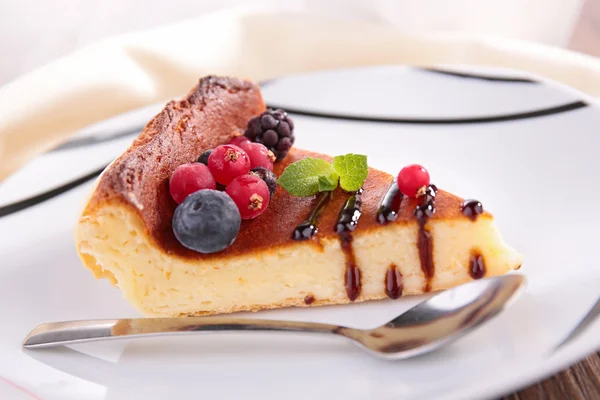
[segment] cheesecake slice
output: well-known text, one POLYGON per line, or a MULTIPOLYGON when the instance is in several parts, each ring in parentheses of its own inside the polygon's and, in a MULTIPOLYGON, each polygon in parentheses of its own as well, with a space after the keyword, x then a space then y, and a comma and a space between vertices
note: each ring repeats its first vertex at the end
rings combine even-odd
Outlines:
MULTIPOLYGON (((278 186, 266 211, 255 219, 243 221, 238 236, 232 245, 220 252, 205 255, 185 248, 174 237, 171 222, 176 205, 169 194, 169 177, 178 165, 195 161, 202 152, 227 142, 246 129, 249 120, 266 110, 259 89, 254 83, 232 78, 206 77, 182 100, 172 101, 150 122, 128 150, 113 162, 98 179, 94 190, 77 223, 75 235, 77 249, 83 263, 98 278, 105 278, 122 290, 125 297, 137 310, 148 316, 182 316, 215 314, 296 306, 329 305, 397 297, 449 288, 473 279, 504 274, 521 266, 521 256, 504 242, 494 223, 492 215, 483 211, 479 203, 467 201, 431 186, 429 200, 433 213, 414 213, 423 200, 401 196, 390 174, 370 168, 361 192, 347 193, 339 188, 330 193, 309 197, 294 197, 278 186), (349 213, 359 218, 354 230, 339 230, 340 218, 349 213), (306 223, 316 208, 320 218, 306 223)), ((326 155, 293 148, 283 160, 275 163, 274 172, 279 176, 288 165, 305 157, 330 158, 326 155)))

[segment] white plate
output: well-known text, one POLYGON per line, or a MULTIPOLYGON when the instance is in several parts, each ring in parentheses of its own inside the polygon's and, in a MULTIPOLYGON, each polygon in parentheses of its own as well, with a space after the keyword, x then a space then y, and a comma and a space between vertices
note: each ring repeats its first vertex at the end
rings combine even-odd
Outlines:
MULTIPOLYGON (((558 371, 600 347, 600 321, 596 321, 581 335, 556 353, 549 352, 577 323, 600 294, 600 269, 597 263, 597 230, 600 225, 599 190, 600 108, 584 103, 579 93, 514 72, 476 69, 463 76, 396 66, 310 74, 279 79, 263 84, 267 102, 296 110, 297 146, 335 154, 356 152, 368 154, 371 165, 392 172, 413 161, 427 165, 436 185, 463 196, 478 198, 495 216, 506 239, 526 256, 521 272, 529 278, 528 288, 518 301, 498 318, 442 351, 406 361, 388 363, 371 357, 352 345, 335 339, 268 334, 229 334, 80 345, 72 348, 21 351, 20 342, 32 327, 45 321, 136 316, 119 291, 104 281, 97 281, 79 264, 71 233, 78 212, 91 186, 91 181, 33 207, 0 218, 0 398, 28 398, 18 385, 42 399, 132 399, 191 398, 384 399, 417 398, 459 399, 498 396, 558 371)), ((116 140, 44 154, 0 185, 0 206, 35 194, 79 177, 107 162, 128 146, 131 135, 116 140)), ((374 327, 413 305, 418 299, 406 297, 399 300, 309 309, 291 309, 262 312, 252 317, 321 321, 358 327, 374 327)), ((155 106, 89 128, 82 136, 113 134, 119 130, 143 125, 159 107, 155 106)))

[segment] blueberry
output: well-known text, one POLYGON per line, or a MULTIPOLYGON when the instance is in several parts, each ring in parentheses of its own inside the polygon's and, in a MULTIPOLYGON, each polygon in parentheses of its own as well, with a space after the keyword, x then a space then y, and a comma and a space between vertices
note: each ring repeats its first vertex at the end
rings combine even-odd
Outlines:
POLYGON ((249 172, 255 175, 262 179, 266 183, 270 193, 271 199, 276 191, 277 182, 277 178, 275 174, 271 171, 263 167, 256 167, 249 172))
POLYGON ((197 161, 200 163, 207 165, 208 165, 208 159, 213 150, 211 149, 209 150, 207 150, 200 155, 197 161))
POLYGON ((184 247, 202 253, 214 253, 225 249, 233 243, 240 229, 241 217, 238 209, 235 203, 226 193, 208 189, 204 189, 191 194, 176 208, 172 222, 174 235, 184 247))

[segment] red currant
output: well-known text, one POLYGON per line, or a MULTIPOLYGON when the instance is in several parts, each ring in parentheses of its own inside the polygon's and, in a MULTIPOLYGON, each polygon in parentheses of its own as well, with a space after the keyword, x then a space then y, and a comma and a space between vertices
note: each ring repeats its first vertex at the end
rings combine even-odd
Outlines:
POLYGON ((221 184, 226 185, 230 183, 235 178, 241 175, 245 175, 250 171, 251 165, 250 159, 245 151, 234 145, 227 144, 219 146, 213 150, 208 159, 208 167, 216 181, 221 184))
POLYGON ((248 143, 250 143, 250 141, 247 137, 243 136, 235 136, 230 140, 228 144, 234 145, 239 147, 245 150, 244 145, 248 143))
POLYGON ((412 164, 403 168, 398 175, 397 181, 400 191, 405 195, 411 197, 418 197, 419 191, 427 187, 430 183, 430 177, 428 171, 420 165, 416 164, 412 164))
POLYGON ((171 177, 169 184, 170 194, 177 204, 181 204, 188 195, 202 189, 216 189, 216 183, 209 169, 206 165, 199 163, 182 164, 176 168, 171 177))
POLYGON ((252 219, 263 213, 267 208, 270 200, 270 196, 268 187, 264 181, 256 175, 247 174, 235 178, 226 188, 226 192, 233 200, 236 204, 239 210, 242 219, 252 219))
POLYGON ((249 142, 245 144, 244 149, 248 155, 251 161, 251 169, 258 167, 263 167, 273 172, 273 163, 275 160, 275 156, 273 152, 267 149, 263 144, 249 142))

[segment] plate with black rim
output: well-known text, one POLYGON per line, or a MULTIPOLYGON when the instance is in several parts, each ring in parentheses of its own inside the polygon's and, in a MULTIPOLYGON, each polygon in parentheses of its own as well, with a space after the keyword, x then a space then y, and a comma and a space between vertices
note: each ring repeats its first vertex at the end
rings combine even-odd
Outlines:
MULTIPOLYGON (((413 161, 427 166, 437 186, 467 198, 479 198, 494 214, 505 239, 526 256, 521 272, 528 278, 528 288, 515 304, 488 324, 443 350, 409 360, 390 363, 375 359, 349 344, 334 339, 270 334, 229 334, 95 343, 40 351, 22 351, 21 340, 40 322, 79 319, 135 317, 136 313, 106 281, 96 281, 78 260, 72 236, 73 226, 98 172, 121 152, 162 105, 154 105, 101 122, 82 131, 68 143, 38 157, 0 184, 0 320, 0 397, 58 399, 173 398, 191 396, 261 398, 408 398, 462 399, 500 396, 551 374, 600 348, 600 321, 591 322, 576 338, 554 351, 555 346, 574 328, 597 299, 600 276, 595 249, 600 212, 594 201, 600 194, 598 185, 600 108, 592 100, 573 90, 524 73, 491 68, 420 69, 401 66, 387 66, 310 73, 284 77, 261 83, 263 94, 269 106, 286 109, 295 119, 297 146, 330 154, 367 153, 371 166, 393 173, 413 161)), ((395 301, 389 300, 340 306, 275 310, 239 316, 324 322, 367 328, 384 322, 425 298, 407 296, 395 301)))

